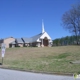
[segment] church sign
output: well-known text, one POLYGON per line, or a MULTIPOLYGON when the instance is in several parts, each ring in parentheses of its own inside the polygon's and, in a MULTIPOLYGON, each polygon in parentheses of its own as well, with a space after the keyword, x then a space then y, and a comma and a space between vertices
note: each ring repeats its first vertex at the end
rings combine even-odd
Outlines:
POLYGON ((3 43, 2 42, 1 48, 2 60, 2 66, 3 64, 3 60, 5 53, 6 45, 3 43))
POLYGON ((1 48, 1 52, 3 58, 5 54, 5 50, 6 48, 4 43, 2 43, 1 48))

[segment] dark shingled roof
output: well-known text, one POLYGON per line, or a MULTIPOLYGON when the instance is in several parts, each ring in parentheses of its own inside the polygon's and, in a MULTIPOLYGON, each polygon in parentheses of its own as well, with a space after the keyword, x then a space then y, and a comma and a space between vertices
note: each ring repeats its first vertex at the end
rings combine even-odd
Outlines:
POLYGON ((43 33, 41 33, 39 34, 34 36, 30 38, 23 38, 21 39, 25 42, 23 43, 29 43, 38 41, 36 40, 41 37, 43 33))
POLYGON ((21 38, 17 38, 14 40, 18 43, 24 43, 22 39, 21 38))
POLYGON ((23 43, 31 43, 32 42, 32 38, 23 38, 21 39, 25 42, 23 43))
POLYGON ((39 39, 44 33, 40 33, 40 34, 34 36, 30 38, 23 38, 25 37, 21 38, 16 38, 15 41, 11 42, 10 44, 23 43, 29 43, 36 42, 38 38, 39 39))
POLYGON ((32 38, 32 42, 36 42, 38 38, 40 38, 41 37, 43 33, 41 33, 35 36, 31 37, 32 38))

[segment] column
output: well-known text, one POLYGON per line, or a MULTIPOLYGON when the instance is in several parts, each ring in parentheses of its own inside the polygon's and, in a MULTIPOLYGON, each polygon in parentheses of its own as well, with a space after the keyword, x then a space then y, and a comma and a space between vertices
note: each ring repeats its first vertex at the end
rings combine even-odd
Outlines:
POLYGON ((40 43, 38 41, 37 46, 40 47, 40 43))
POLYGON ((49 38, 48 40, 48 47, 50 47, 49 38))
POLYGON ((43 38, 42 40, 42 45, 40 46, 44 47, 43 42, 43 38))
POLYGON ((51 47, 50 40, 48 40, 48 46, 51 47))

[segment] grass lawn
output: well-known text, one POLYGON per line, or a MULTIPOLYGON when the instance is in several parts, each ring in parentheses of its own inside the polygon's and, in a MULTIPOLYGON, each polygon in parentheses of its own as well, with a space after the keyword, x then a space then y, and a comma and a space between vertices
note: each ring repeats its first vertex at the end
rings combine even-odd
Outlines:
MULTIPOLYGON (((54 72, 59 73, 80 73, 80 64, 70 64, 71 60, 72 61, 80 60, 80 46, 61 46, 57 47, 50 47, 52 48, 48 47, 40 48, 34 47, 30 48, 32 47, 18 48, 12 48, 6 49, 6 53, 4 59, 4 63, 2 67, 10 68, 15 69, 25 70, 28 71, 41 72, 56 73, 54 72)), ((0 51, 0 63, 2 59, 1 56, 1 49, 0 51)))

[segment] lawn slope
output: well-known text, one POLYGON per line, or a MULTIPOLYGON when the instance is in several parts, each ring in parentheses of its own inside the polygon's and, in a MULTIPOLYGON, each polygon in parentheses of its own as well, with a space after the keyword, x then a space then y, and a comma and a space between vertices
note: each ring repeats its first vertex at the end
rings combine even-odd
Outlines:
MULTIPOLYGON (((80 64, 72 64, 69 62, 73 61, 80 60, 80 46, 61 46, 57 47, 50 47, 52 48, 48 47, 40 48, 35 47, 29 48, 31 47, 19 48, 12 48, 6 49, 6 53, 4 59, 4 63, 2 67, 10 68, 15 69, 25 70, 28 71, 41 72, 56 73, 54 72, 59 73, 78 73, 76 72, 80 73, 80 64)), ((1 52, 0 54, 0 63, 1 61, 1 52)))

